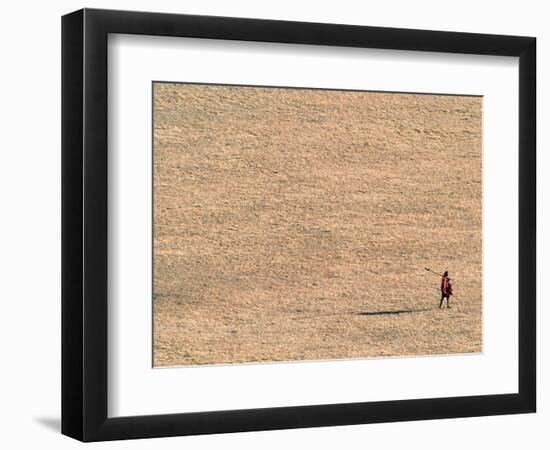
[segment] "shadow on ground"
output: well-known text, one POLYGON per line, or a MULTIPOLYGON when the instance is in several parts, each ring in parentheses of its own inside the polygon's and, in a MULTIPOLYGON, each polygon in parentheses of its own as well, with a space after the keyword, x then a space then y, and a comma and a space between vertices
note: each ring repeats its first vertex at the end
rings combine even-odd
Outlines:
POLYGON ((356 313, 356 315, 368 316, 387 315, 394 315, 414 313, 428 311, 432 308, 425 308, 423 309, 407 309, 393 310, 373 311, 369 311, 356 313))

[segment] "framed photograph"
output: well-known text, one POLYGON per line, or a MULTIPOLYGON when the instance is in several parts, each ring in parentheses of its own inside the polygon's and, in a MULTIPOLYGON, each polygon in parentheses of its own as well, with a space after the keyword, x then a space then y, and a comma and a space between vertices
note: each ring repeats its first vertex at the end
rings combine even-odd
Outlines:
POLYGON ((233 18, 84 9, 62 17, 62 433, 83 441, 94 441, 535 412, 536 398, 536 39, 525 37, 233 18))

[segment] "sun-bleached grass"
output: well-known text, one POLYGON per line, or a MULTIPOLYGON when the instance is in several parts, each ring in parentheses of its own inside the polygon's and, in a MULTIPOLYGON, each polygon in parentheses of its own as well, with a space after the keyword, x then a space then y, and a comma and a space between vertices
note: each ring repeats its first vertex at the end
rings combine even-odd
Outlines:
POLYGON ((470 97, 154 83, 154 366, 350 358, 480 352, 482 347, 481 248, 481 98, 470 97), (439 278, 423 269, 449 270, 455 292, 451 309, 439 309, 439 278))

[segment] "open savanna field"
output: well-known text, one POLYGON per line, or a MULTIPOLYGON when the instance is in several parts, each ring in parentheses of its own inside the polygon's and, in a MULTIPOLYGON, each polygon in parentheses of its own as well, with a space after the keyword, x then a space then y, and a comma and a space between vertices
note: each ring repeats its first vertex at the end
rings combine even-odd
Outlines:
POLYGON ((154 366, 159 366, 353 358, 478 352, 482 351, 481 140, 482 99, 477 97, 159 83, 154 83, 154 324, 154 366), (454 291, 450 309, 439 309, 440 277, 423 270, 449 271, 454 291))

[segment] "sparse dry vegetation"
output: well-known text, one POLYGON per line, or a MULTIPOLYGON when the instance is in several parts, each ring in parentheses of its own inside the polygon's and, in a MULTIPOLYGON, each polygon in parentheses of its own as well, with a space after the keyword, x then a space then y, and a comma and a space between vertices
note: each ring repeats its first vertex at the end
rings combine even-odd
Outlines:
POLYGON ((352 358, 380 356, 443 354, 481 351, 481 98, 470 97, 154 83, 154 366, 352 358), (449 271, 455 292, 451 309, 439 309, 439 279, 423 267, 449 271))

